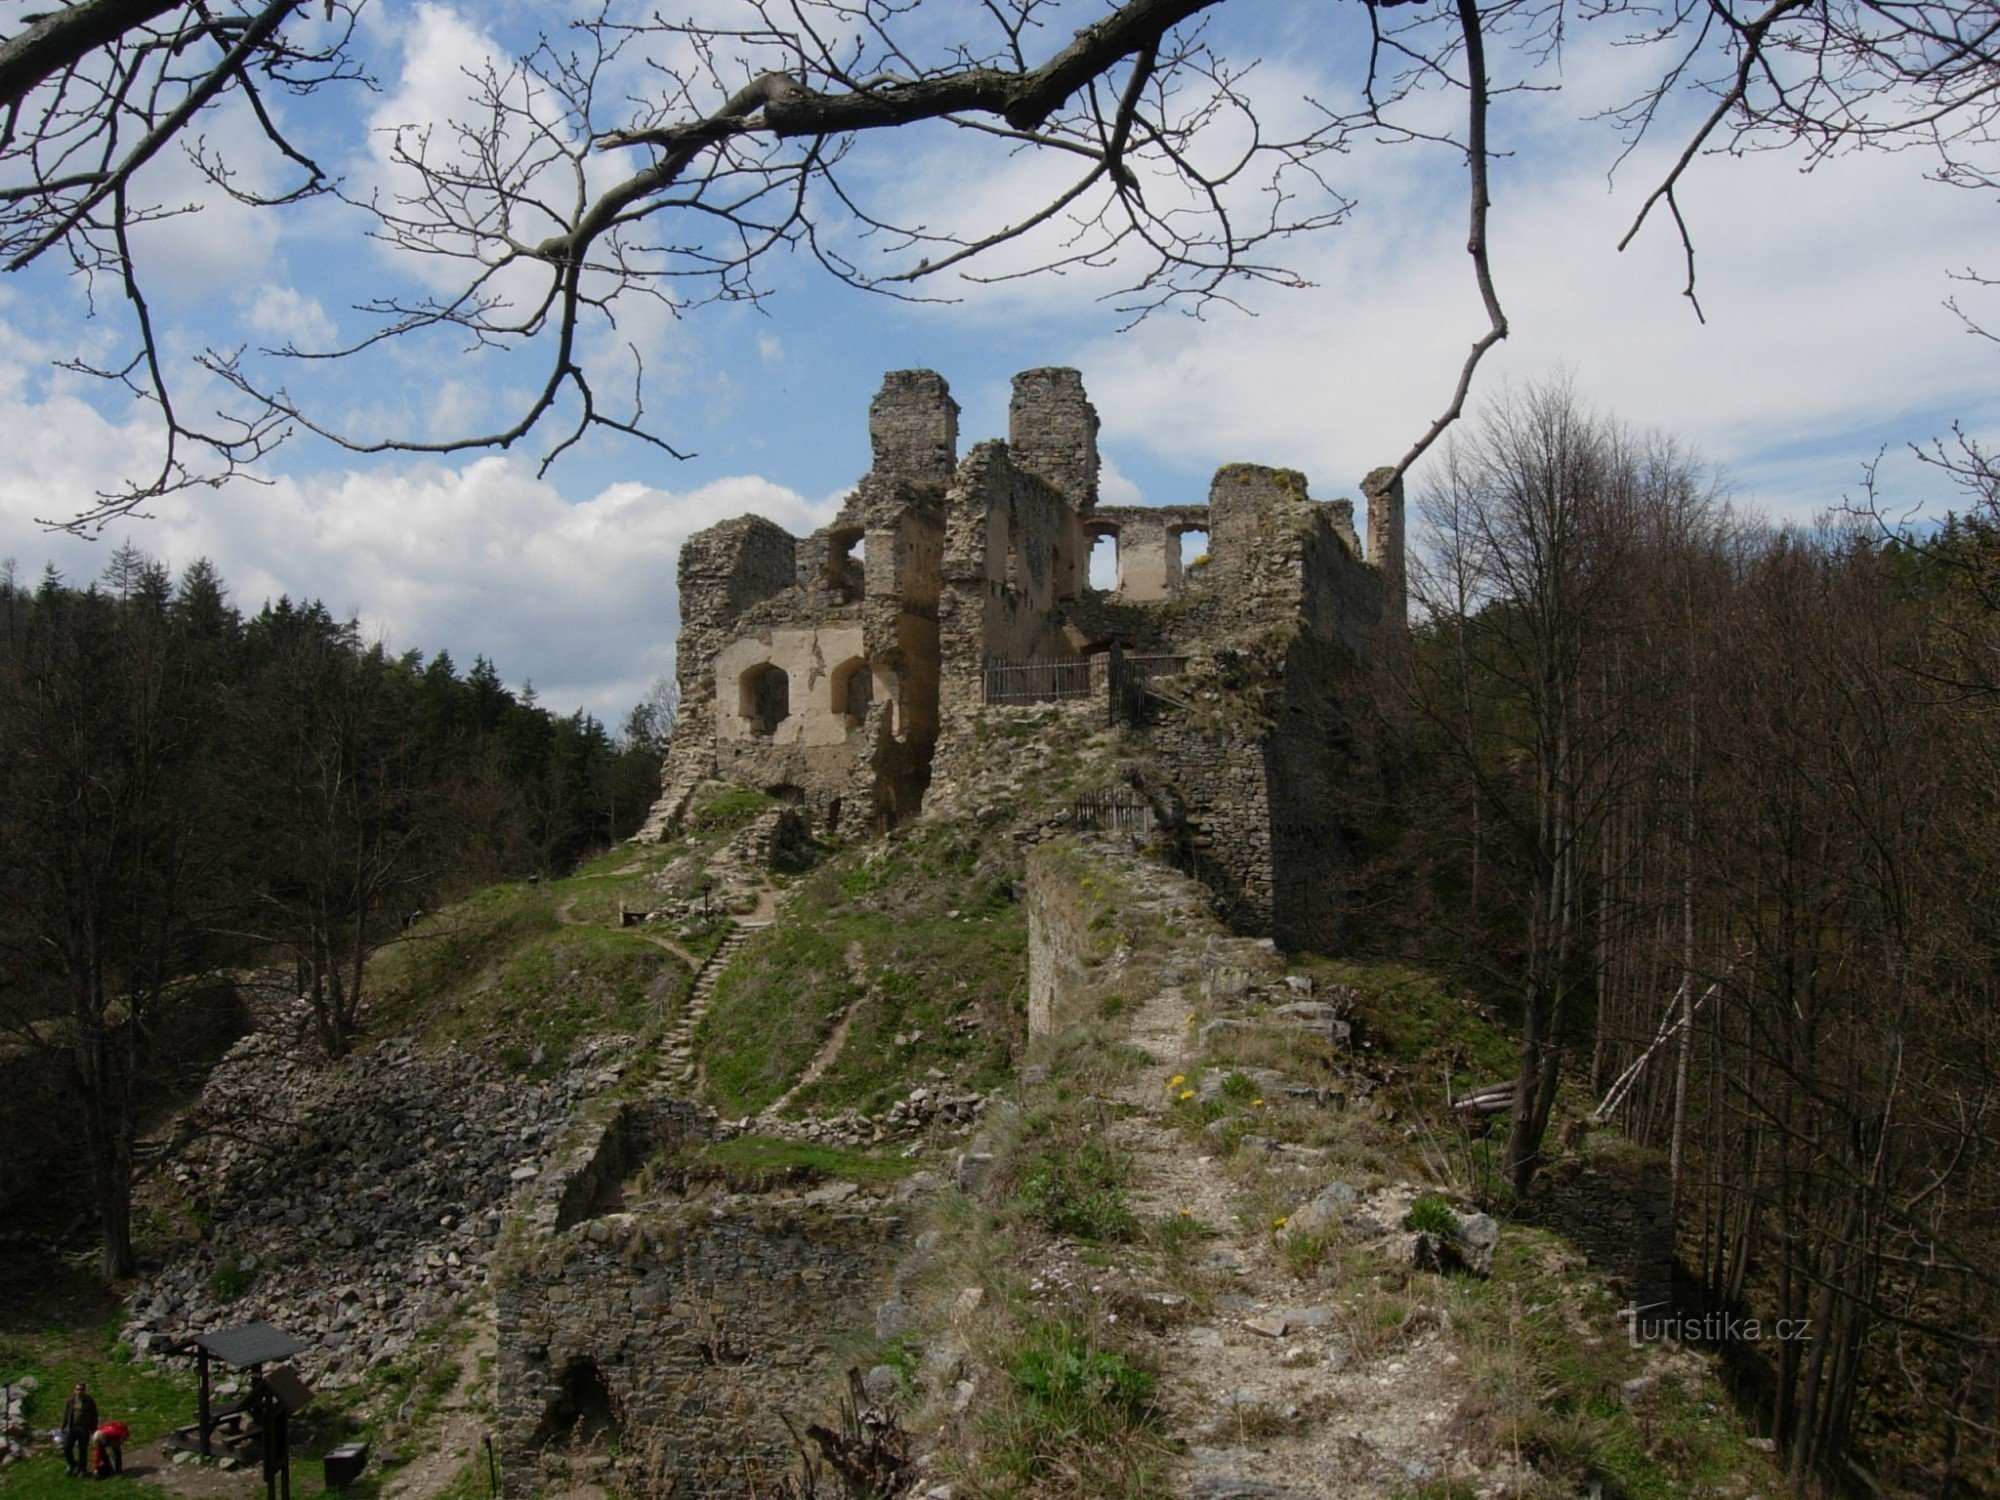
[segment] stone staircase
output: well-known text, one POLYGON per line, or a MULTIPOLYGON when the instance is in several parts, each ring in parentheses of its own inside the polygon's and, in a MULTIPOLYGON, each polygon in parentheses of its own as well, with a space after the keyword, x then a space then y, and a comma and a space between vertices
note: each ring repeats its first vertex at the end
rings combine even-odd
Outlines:
POLYGON ((660 1076, 661 1085, 683 1096, 692 1090, 700 1079, 694 1051, 694 1036, 707 1012, 723 970, 752 934, 769 925, 769 917, 735 919, 723 940, 696 973, 688 1003, 663 1040, 660 1076))
POLYGON ((629 842, 640 844, 659 844, 665 842, 668 836, 679 824, 696 790, 712 773, 712 767, 695 759, 684 767, 664 789, 658 800, 654 803, 641 827, 630 837, 629 842))

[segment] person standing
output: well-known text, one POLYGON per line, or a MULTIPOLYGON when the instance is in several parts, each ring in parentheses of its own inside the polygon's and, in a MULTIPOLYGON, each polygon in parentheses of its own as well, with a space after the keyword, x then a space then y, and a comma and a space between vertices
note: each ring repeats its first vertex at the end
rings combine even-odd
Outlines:
POLYGON ((84 1381, 78 1380, 64 1410, 63 1425, 64 1455, 68 1473, 72 1477, 85 1475, 90 1454, 90 1444, 99 1424, 97 1407, 84 1381))

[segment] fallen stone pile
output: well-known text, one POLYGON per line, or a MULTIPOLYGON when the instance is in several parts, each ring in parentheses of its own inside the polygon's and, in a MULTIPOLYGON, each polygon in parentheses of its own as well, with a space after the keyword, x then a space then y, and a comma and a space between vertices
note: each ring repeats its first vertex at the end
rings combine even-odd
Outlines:
POLYGON ((30 1401, 40 1385, 35 1376, 24 1376, 0 1387, 0 1465, 9 1464, 30 1456, 32 1444, 28 1412, 30 1401))
POLYGON ((734 1122, 731 1129, 845 1147, 865 1147, 887 1143, 898 1137, 912 1140, 930 1134, 951 1136, 967 1134, 982 1116, 988 1102, 985 1096, 939 1083, 915 1086, 906 1098, 894 1101, 879 1115, 843 1114, 788 1118, 771 1109, 758 1117, 734 1122))
POLYGON ((141 1356, 176 1338, 261 1318, 293 1334, 309 1346, 295 1362, 309 1382, 328 1389, 353 1384, 369 1369, 398 1360, 482 1287, 510 1193, 539 1176, 549 1148, 582 1102, 619 1081, 632 1039, 598 1037, 547 1080, 527 1081, 462 1048, 420 1051, 409 1037, 391 1037, 338 1063, 324 1062, 303 1045, 304 1006, 284 1002, 268 1007, 261 1026, 229 1052, 175 1128, 160 1192, 205 1226, 200 1243, 182 1252, 128 1300, 124 1336, 141 1356))

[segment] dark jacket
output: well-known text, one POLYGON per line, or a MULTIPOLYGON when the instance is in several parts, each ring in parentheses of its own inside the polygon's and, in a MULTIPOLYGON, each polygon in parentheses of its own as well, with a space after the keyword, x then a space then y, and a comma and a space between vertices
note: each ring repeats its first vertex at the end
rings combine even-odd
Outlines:
POLYGON ((79 1397, 73 1393, 65 1408, 63 1423, 64 1431, 88 1437, 95 1432, 99 1424, 98 1410, 94 1399, 87 1393, 79 1397))

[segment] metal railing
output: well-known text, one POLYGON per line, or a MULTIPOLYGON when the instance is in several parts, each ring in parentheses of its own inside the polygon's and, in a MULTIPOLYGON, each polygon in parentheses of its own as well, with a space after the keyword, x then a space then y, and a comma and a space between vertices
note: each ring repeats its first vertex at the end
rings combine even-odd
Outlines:
POLYGON ((989 661, 984 670, 984 702, 989 705, 1030 703, 1090 697, 1102 688, 1103 678, 1095 660, 1053 660, 989 661))
POLYGON ((1109 692, 1114 701, 1157 678, 1177 675, 1185 670, 1189 659, 1185 654, 1125 655, 1115 652, 1086 659, 1012 660, 989 660, 985 667, 983 699, 987 705, 1032 703, 1086 698, 1109 692))
POLYGON ((1155 826, 1155 814, 1152 805, 1139 793, 1122 788, 1109 791, 1081 794, 1072 804, 1072 826, 1083 829, 1140 834, 1152 832, 1155 826))

